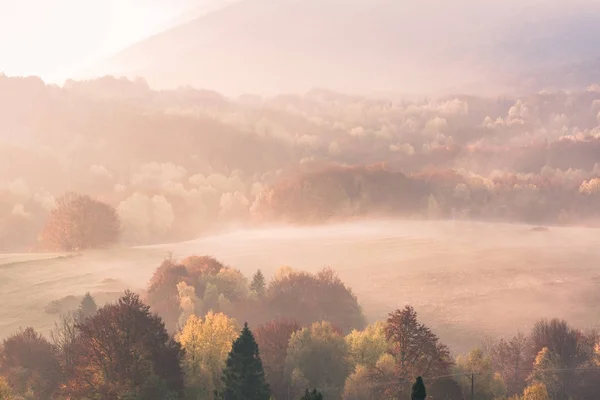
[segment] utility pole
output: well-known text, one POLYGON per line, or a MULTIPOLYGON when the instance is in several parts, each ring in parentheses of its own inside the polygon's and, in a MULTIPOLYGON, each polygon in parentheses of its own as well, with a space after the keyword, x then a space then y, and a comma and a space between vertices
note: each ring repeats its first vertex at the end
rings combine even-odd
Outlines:
POLYGON ((474 373, 472 373, 471 376, 471 400, 474 400, 474 373))

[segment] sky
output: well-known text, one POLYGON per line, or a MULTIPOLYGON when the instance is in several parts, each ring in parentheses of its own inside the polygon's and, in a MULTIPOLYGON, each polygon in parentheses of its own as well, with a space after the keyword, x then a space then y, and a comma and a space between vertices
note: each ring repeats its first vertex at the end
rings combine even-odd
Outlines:
POLYGON ((193 9, 211 0, 0 0, 0 71, 8 75, 37 75, 50 82, 59 83, 80 69, 165 28, 187 10, 193 9))

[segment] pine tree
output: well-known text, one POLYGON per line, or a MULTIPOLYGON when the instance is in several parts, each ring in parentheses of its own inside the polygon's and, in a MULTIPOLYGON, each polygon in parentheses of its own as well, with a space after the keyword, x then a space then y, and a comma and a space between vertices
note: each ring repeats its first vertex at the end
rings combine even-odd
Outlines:
POLYGON ((88 318, 92 317, 96 314, 98 309, 95 301, 88 291, 83 298, 81 302, 76 316, 77 318, 77 322, 84 322, 88 318))
POLYGON ((421 377, 417 377, 415 382, 412 387, 411 398, 411 400, 425 400, 427 396, 426 393, 426 389, 423 381, 421 377))
POLYGON ((250 290, 254 291, 259 297, 263 295, 265 291, 266 283, 265 277, 264 276, 261 270, 259 269, 253 276, 252 282, 251 282, 250 286, 250 290))
POLYGON ((323 400, 323 394, 315 389, 311 392, 308 391, 308 389, 306 389, 305 393, 300 400, 323 400))
POLYGON ((265 378, 262 362, 259 355, 259 350, 252 333, 248 327, 246 322, 240 335, 234 342, 228 357, 225 369, 223 371, 223 383, 224 388, 222 392, 218 397, 224 400, 270 400, 270 390, 265 378))

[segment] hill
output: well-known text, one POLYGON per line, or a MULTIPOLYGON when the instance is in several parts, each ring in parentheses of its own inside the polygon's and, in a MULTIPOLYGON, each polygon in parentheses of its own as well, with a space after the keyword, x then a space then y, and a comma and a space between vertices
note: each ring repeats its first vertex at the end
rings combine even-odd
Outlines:
POLYGON ((325 87, 346 92, 369 92, 377 90, 423 93, 439 93, 451 91, 488 91, 529 83, 528 90, 538 90, 550 84, 565 88, 597 78, 593 68, 581 68, 580 64, 596 60, 600 54, 589 39, 598 35, 600 29, 596 23, 600 8, 596 3, 552 1, 539 5, 533 2, 477 2, 466 0, 444 4, 431 0, 423 2, 396 2, 388 0, 318 0, 241 0, 196 18, 130 47, 95 68, 90 74, 109 74, 146 77, 152 86, 173 87, 184 85, 213 88, 229 94, 249 92, 272 93, 305 91, 315 87, 325 87), (568 70, 566 75, 555 72, 558 67, 568 70), (552 81, 542 79, 539 75, 552 77, 552 81))

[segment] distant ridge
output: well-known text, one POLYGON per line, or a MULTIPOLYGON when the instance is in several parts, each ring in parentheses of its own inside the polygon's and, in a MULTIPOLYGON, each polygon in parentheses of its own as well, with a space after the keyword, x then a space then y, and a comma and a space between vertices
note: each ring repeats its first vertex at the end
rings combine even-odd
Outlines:
POLYGON ((480 3, 468 0, 445 4, 430 0, 401 2, 388 0, 237 0, 221 7, 209 6, 196 18, 183 17, 181 24, 125 49, 86 73, 91 76, 108 74, 145 77, 153 87, 168 88, 188 85, 213 89, 227 94, 258 93, 304 92, 314 87, 325 87, 344 92, 384 92, 438 94, 452 92, 479 94, 527 85, 528 90, 542 90, 551 84, 559 88, 590 84, 598 79, 600 49, 591 38, 600 36, 600 25, 595 22, 600 15, 600 5, 592 3, 572 8, 557 25, 552 7, 530 11, 540 14, 533 17, 513 6, 514 11, 499 0, 480 3))

